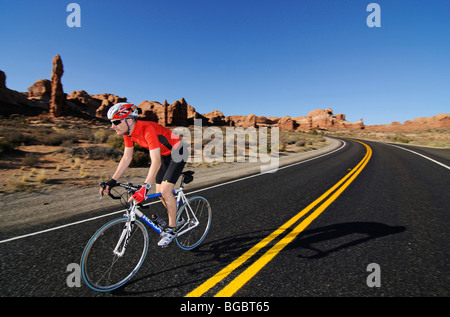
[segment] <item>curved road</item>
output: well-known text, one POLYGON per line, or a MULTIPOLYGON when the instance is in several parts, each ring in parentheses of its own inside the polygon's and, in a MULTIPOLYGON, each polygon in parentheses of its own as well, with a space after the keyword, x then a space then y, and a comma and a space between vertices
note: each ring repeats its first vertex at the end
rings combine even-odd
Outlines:
MULTIPOLYGON (((345 140, 346 146, 332 154, 300 164, 281 169, 272 174, 265 174, 199 192, 209 200, 213 208, 213 223, 210 233, 202 246, 195 252, 182 251, 175 244, 165 249, 156 248, 157 237, 151 232, 151 244, 146 262, 136 276, 124 287, 111 293, 104 294, 93 292, 81 282, 81 287, 67 285, 67 268, 70 263, 78 263, 85 244, 93 233, 110 218, 103 218, 24 238, 0 242, 0 296, 177 296, 291 297, 306 296, 450 296, 450 233, 448 229, 450 207, 450 150, 407 147, 415 153, 387 144, 365 141, 345 140)), ((158 204, 153 206, 162 212, 162 206, 158 204)))

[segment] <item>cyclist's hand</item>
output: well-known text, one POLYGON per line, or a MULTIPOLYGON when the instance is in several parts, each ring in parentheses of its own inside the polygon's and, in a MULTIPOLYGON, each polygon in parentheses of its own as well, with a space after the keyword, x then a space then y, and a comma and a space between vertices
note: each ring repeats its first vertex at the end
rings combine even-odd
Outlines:
POLYGON ((110 180, 101 183, 101 187, 99 191, 99 194, 102 195, 105 193, 105 194, 109 194, 110 189, 116 186, 117 182, 117 181, 111 178, 110 180))
POLYGON ((147 189, 146 190, 145 186, 142 186, 136 193, 132 195, 132 198, 138 203, 142 202, 146 197, 147 189))

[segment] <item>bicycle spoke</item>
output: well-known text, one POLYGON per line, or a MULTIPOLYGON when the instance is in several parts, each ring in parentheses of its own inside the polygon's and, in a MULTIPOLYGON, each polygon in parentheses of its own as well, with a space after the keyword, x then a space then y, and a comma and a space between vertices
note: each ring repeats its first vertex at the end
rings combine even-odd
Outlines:
POLYGON ((177 216, 177 221, 185 220, 186 222, 178 231, 178 235, 176 240, 178 245, 183 249, 187 250, 191 250, 200 245, 208 232, 211 220, 211 209, 207 200, 202 197, 193 197, 188 200, 180 209, 177 216))
POLYGON ((128 230, 127 221, 127 217, 110 222, 96 233, 86 247, 85 251, 82 258, 82 268, 83 278, 88 286, 97 291, 108 291, 119 287, 128 281, 137 271, 144 261, 148 246, 148 233, 142 223, 136 221, 128 238, 127 233, 123 230, 128 230), (114 254, 114 249, 121 254, 114 254), (119 241, 119 237, 124 241, 119 241))

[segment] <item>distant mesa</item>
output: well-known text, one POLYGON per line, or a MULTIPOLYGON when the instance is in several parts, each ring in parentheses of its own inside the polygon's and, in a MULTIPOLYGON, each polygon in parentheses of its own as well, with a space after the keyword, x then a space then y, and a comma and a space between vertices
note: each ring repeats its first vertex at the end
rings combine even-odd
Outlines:
MULTIPOLYGON (((420 129, 450 127, 450 114, 441 114, 428 118, 419 118, 402 123, 394 122, 388 125, 365 126, 362 119, 357 122, 346 121, 345 114, 334 114, 331 108, 313 110, 305 116, 295 117, 286 116, 282 117, 267 117, 251 114, 246 116, 238 115, 225 116, 221 111, 217 110, 204 114, 198 113, 193 106, 189 105, 185 99, 181 98, 173 103, 153 101, 143 101, 137 105, 143 111, 140 115, 142 120, 151 120, 165 126, 188 126, 193 124, 195 120, 201 120, 203 125, 216 126, 230 126, 246 128, 253 127, 277 127, 284 130, 293 130, 308 131, 313 129, 322 130, 339 130, 346 129, 397 130, 420 129)), ((57 54, 52 60, 51 79, 39 79, 29 87, 27 92, 19 92, 6 88, 6 74, 0 70, 0 116, 8 117, 14 115, 36 116, 45 114, 51 117, 63 117, 68 116, 99 120, 106 120, 106 115, 109 108, 117 102, 126 102, 127 98, 108 93, 92 95, 83 90, 73 91, 69 94, 64 93, 62 82, 62 77, 64 73, 64 68, 61 56, 57 54)))
POLYGON ((367 126, 367 129, 371 131, 408 131, 419 130, 436 129, 450 127, 450 114, 442 113, 434 116, 428 117, 422 117, 411 120, 407 120, 402 124, 398 122, 391 122, 390 124, 374 125, 367 126))

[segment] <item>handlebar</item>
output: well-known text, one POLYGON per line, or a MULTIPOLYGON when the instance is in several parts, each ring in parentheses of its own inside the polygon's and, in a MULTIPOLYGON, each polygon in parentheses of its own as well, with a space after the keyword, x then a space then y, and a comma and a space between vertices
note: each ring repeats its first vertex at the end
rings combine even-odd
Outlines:
MULTIPOLYGON (((184 184, 188 184, 193 181, 194 177, 193 178, 194 171, 186 171, 181 173, 182 177, 181 176, 181 181, 180 188, 177 190, 173 190, 174 194, 176 194, 179 190, 183 188, 184 184)), ((115 187, 119 186, 127 190, 128 194, 132 195, 141 188, 141 186, 137 186, 132 184, 133 183, 116 183, 115 187)), ((105 182, 101 182, 99 183, 103 190, 102 189, 101 195, 103 196, 103 191, 109 185, 105 182)), ((162 195, 159 193, 155 194, 149 195, 145 198, 149 199, 150 198, 160 197, 162 195)), ((123 197, 118 197, 113 195, 110 190, 108 194, 112 199, 120 199, 123 197)), ((141 208, 149 208, 149 206, 145 206, 140 203, 136 204, 141 208)))
MULTIPOLYGON (((126 189, 129 195, 133 195, 136 191, 140 189, 140 186, 133 185, 132 183, 116 183, 116 185, 115 187, 119 186, 126 189)), ((113 195, 111 191, 112 188, 110 188, 108 195, 109 196, 113 199, 119 199, 119 200, 123 197, 113 195)), ((99 183, 103 190, 108 186, 106 183, 106 182, 101 182, 99 183)), ((145 206, 140 203, 136 204, 141 208, 145 208, 143 209, 149 208, 149 206, 145 206)), ((101 195, 103 196, 103 191, 102 191, 101 195)))
MULTIPOLYGON (((127 183, 125 184, 121 183, 117 183, 116 186, 119 186, 124 188, 129 192, 127 193, 133 194, 138 190, 140 189, 140 186, 136 186, 131 183, 127 183)), ((110 190, 108 194, 112 199, 121 199, 121 197, 114 196, 111 192, 111 190, 110 190)), ((102 188, 104 190, 108 186, 106 182, 100 182, 99 184, 102 188)), ((102 190, 102 194, 103 196, 103 192, 102 190)), ((113 188, 109 188, 111 189, 113 188)))

